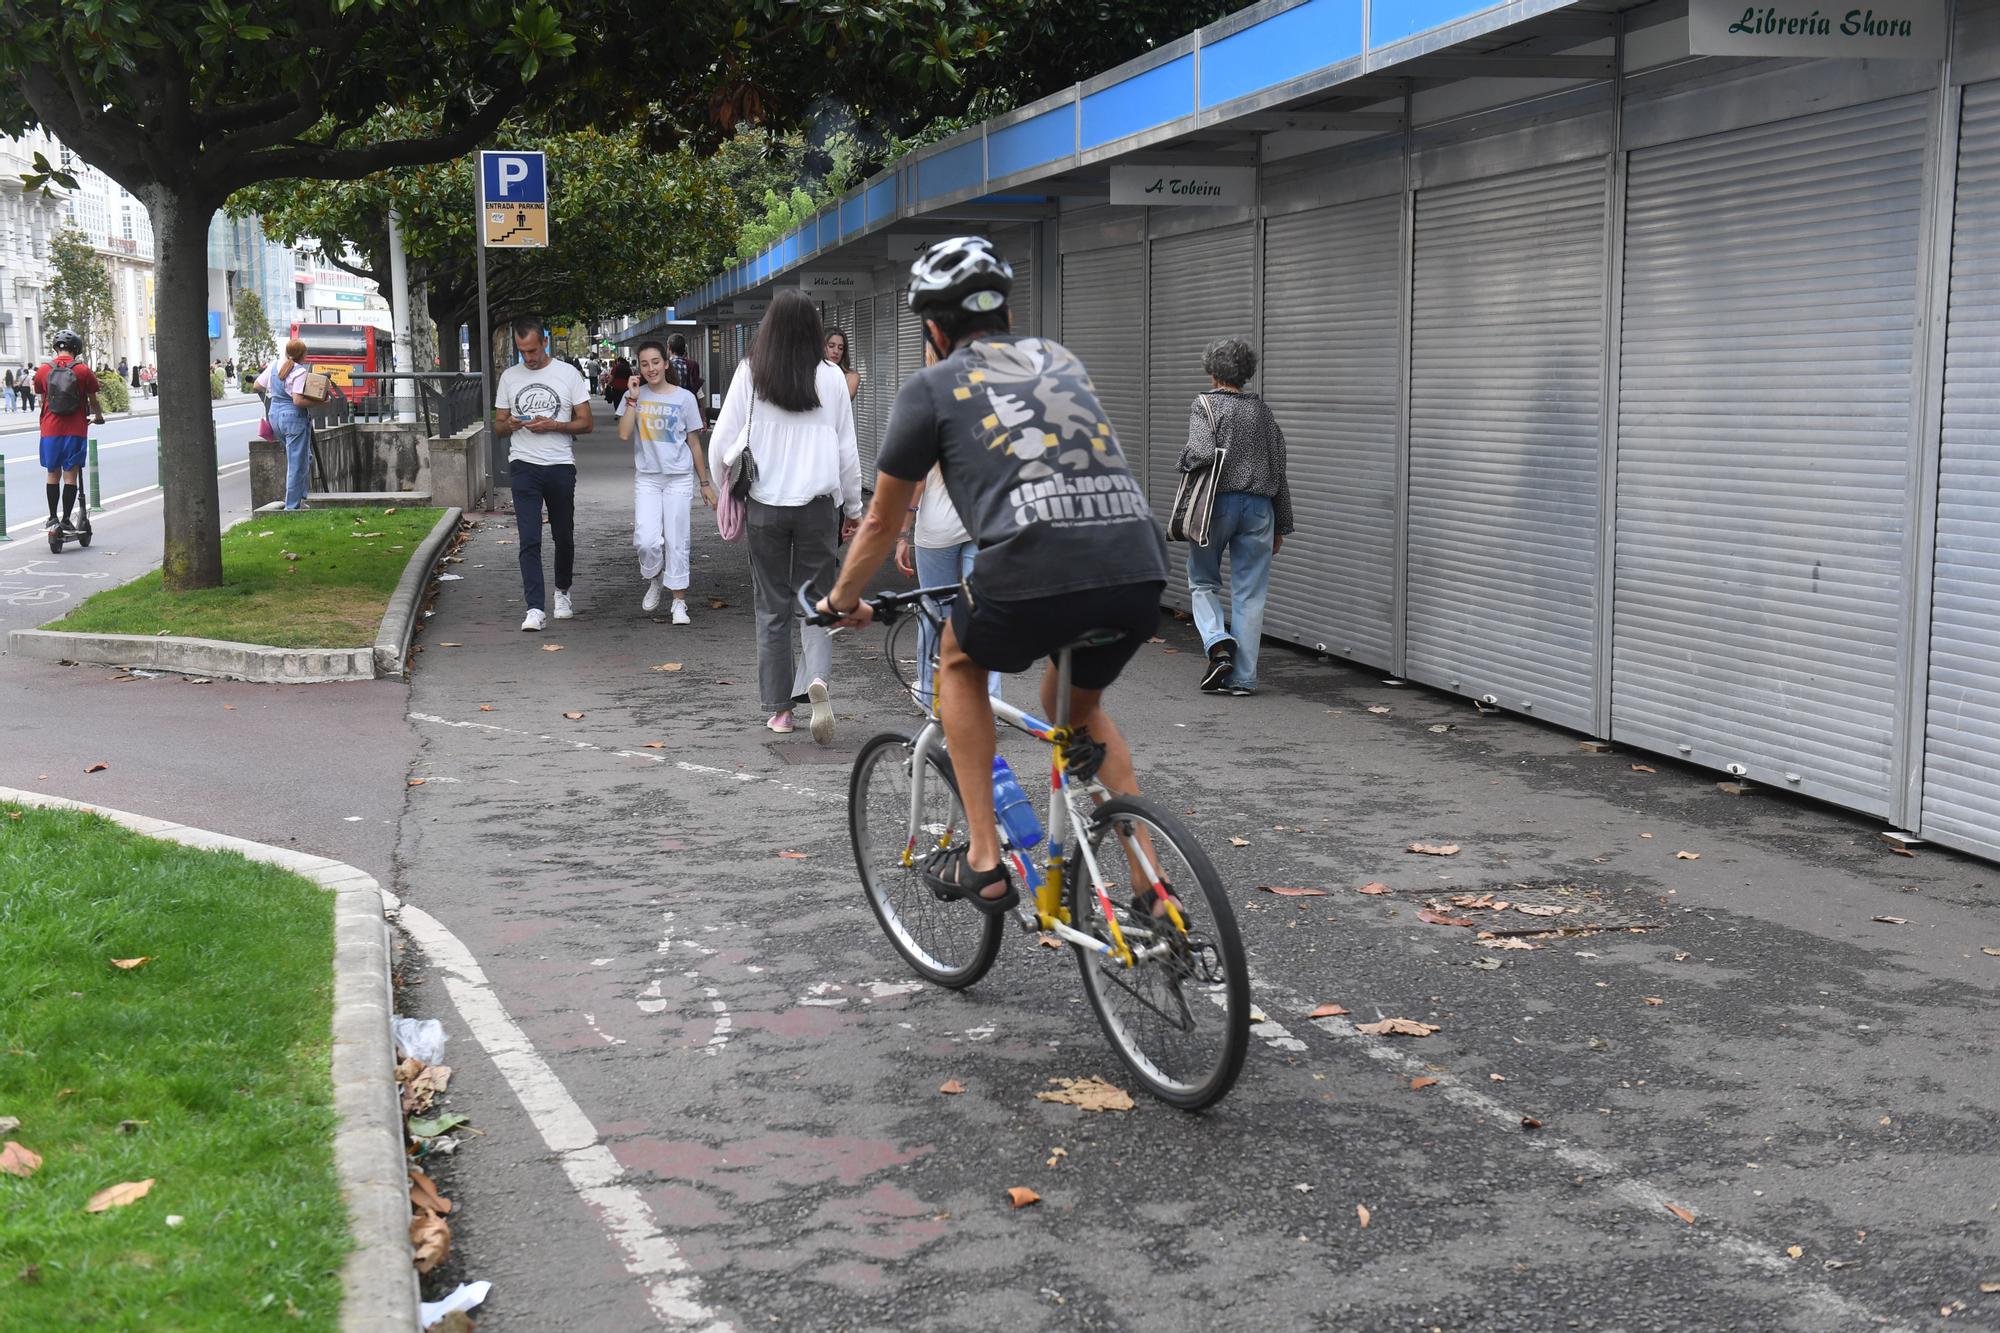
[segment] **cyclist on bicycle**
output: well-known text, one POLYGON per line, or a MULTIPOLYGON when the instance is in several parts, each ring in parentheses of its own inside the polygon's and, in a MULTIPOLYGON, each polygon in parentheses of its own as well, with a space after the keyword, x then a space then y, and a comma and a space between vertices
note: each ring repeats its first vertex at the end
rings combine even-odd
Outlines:
MULTIPOLYGON (((1163 537, 1080 360, 1053 340, 1011 334, 1011 269, 982 237, 962 237, 933 244, 913 266, 907 304, 923 320, 927 368, 910 377, 899 392, 877 460, 880 471, 871 507, 820 610, 855 628, 874 618, 861 593, 895 543, 918 486, 935 465, 978 548, 974 566, 951 607, 937 675, 940 712, 970 841, 938 852, 925 865, 925 881, 935 890, 995 913, 1011 909, 1019 895, 1000 856, 991 785, 996 732, 985 679, 989 671, 1019 672, 1096 630, 1123 632, 1114 642, 1077 648, 1072 655, 1071 725, 1105 747, 1099 778, 1114 794, 1138 791, 1130 750, 1102 703, 1103 693, 1156 628, 1168 568, 1163 537)), ((1041 687, 1043 709, 1053 715, 1057 677, 1052 662, 1041 687)))

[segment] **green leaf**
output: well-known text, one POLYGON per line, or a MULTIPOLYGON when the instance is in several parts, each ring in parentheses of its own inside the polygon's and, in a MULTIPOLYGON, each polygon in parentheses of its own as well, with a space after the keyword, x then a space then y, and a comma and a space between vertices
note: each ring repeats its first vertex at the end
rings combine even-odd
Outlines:
POLYGON ((470 1117, 462 1114, 449 1112, 430 1119, 411 1118, 407 1123, 408 1132, 413 1137, 424 1139, 435 1138, 457 1127, 471 1123, 470 1117))

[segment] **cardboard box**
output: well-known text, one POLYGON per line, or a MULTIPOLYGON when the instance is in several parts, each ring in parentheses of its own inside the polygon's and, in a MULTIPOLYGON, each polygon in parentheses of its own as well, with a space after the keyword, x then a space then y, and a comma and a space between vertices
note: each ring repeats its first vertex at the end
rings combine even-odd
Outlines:
POLYGON ((316 405, 325 403, 331 395, 331 377, 325 372, 318 370, 311 370, 304 378, 301 392, 301 396, 316 405))

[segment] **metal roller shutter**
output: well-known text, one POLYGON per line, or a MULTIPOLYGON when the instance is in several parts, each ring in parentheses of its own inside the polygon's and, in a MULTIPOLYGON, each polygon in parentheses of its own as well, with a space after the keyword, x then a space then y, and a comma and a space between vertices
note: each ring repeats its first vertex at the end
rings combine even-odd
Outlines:
POLYGON ((1736 763, 1760 780, 1881 815, 1890 810, 1898 652, 1905 636, 1904 569, 1926 100, 1913 96, 1634 152, 1629 156, 1620 388, 1611 734, 1717 768, 1736 763))
MULTIPOLYGON (((905 298, 900 295, 895 300, 897 314, 896 337, 897 364, 899 373, 896 391, 900 391, 901 384, 924 367, 924 334, 921 322, 915 313, 909 309, 905 298)), ((884 409, 884 425, 886 429, 888 414, 894 403, 895 393, 891 393, 884 409)))
POLYGON ((1423 190, 1416 195, 1409 442, 1407 671, 1410 676, 1576 728, 1592 727, 1604 316, 1604 163, 1597 159, 1423 190))
POLYGON ((1266 226, 1262 388, 1286 436, 1288 469, 1297 529, 1273 567, 1265 632, 1385 669, 1392 665, 1401 293, 1401 199, 1393 196, 1273 219, 1266 226))
POLYGON ((872 379, 867 412, 871 440, 862 455, 863 471, 875 473, 875 450, 885 430, 889 413, 900 379, 901 367, 898 354, 898 298, 894 292, 880 292, 873 299, 876 374, 872 379))
POLYGON ((1090 375, 1092 386, 1121 446, 1138 477, 1136 446, 1144 424, 1142 340, 1138 335, 1144 319, 1143 250, 1137 245, 1063 255, 1062 262, 1062 344, 1079 357, 1090 375))
MULTIPOLYGON (((1156 514, 1164 524, 1180 478, 1176 463, 1185 442, 1193 397, 1212 386, 1202 367, 1203 350, 1214 340, 1235 334, 1255 342, 1255 231, 1249 223, 1235 226, 1158 240, 1152 243, 1148 337, 1148 399, 1150 414, 1143 450, 1130 447, 1134 473, 1144 482, 1156 514)), ((1170 577, 1164 599, 1169 606, 1188 607, 1185 544, 1169 543, 1170 577)))
POLYGON ((2000 83, 1966 87, 1962 110, 1946 343, 1942 451, 1939 482, 1921 832, 1927 837, 1989 857, 2000 857, 2000 646, 2000 232, 1992 223, 2000 213, 2000 83))
POLYGON ((1013 282, 1009 302, 1013 318, 1013 331, 1022 334, 1040 333, 1034 297, 1034 248, 1037 234, 1034 228, 1029 227, 1002 234, 996 240, 999 253, 1009 264, 1013 272, 1013 282))
POLYGON ((854 326, 850 338, 850 363, 860 378, 853 406, 858 449, 862 472, 866 475, 873 472, 875 441, 866 419, 866 409, 878 367, 873 353, 874 329, 872 300, 864 298, 856 303, 852 317, 854 326))

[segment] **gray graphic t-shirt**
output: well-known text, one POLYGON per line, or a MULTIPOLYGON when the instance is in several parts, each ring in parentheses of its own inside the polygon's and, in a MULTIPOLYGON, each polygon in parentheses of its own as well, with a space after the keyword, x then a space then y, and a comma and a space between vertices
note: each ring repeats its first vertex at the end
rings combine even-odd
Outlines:
POLYGON ((1016 600, 1167 578, 1165 545, 1142 486, 1134 479, 1081 362, 1063 346, 1041 338, 997 334, 976 340, 906 381, 896 400, 877 461, 882 473, 919 482, 938 464, 950 496, 979 550, 971 580, 976 590, 991 599, 1016 600))

